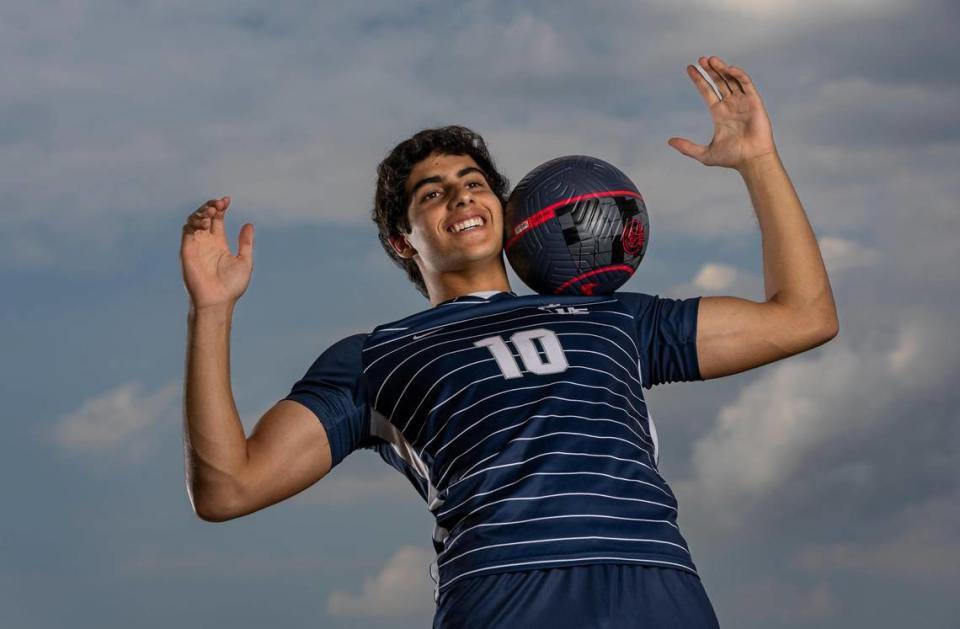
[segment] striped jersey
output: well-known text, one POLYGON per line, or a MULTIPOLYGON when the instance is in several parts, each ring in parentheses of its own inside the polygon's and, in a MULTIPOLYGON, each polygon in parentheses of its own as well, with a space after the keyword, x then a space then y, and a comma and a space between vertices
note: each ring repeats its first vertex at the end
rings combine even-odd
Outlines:
POLYGON ((403 319, 339 341, 322 353, 286 397, 312 409, 327 431, 334 466, 355 449, 370 448, 411 481, 436 520, 432 539, 437 557, 430 571, 436 582, 435 596, 460 579, 499 572, 600 563, 645 564, 697 571, 677 526, 677 499, 658 471, 658 436, 642 391, 664 382, 701 380, 696 351, 697 297, 683 300, 626 292, 600 296, 518 296, 510 291, 459 297, 403 319))

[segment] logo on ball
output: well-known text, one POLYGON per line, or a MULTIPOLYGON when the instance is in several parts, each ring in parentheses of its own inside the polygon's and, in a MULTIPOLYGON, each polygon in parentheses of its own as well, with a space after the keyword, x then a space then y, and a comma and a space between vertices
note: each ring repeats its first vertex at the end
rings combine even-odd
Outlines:
POLYGON ((621 239, 623 244, 624 252, 628 254, 633 255, 640 251, 644 243, 644 233, 642 221, 634 218, 629 221, 624 227, 623 233, 621 239))

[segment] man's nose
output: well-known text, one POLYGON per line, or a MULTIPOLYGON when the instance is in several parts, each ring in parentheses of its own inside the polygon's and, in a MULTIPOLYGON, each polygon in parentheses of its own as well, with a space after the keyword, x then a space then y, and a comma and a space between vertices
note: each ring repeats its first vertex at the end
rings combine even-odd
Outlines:
POLYGON ((469 204, 473 202, 472 195, 471 191, 466 187, 462 187, 458 189, 454 198, 455 203, 455 207, 461 207, 469 204))

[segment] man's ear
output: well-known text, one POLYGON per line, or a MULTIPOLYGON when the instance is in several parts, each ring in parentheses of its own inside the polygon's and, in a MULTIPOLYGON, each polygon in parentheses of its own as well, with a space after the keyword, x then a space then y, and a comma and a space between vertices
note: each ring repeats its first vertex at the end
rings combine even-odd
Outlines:
POLYGON ((396 235, 388 237, 388 240, 395 251, 401 258, 408 259, 412 259, 418 252, 413 248, 405 237, 401 235, 396 235))

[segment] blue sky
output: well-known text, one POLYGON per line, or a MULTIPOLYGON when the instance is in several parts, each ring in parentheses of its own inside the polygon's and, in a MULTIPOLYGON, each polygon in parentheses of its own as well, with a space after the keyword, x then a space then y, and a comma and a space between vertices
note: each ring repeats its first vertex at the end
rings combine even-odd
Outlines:
POLYGON ((0 392, 6 401, 0 470, 0 626, 282 627, 424 627, 432 615, 429 512, 406 481, 369 451, 350 456, 323 481, 294 498, 239 520, 214 525, 195 518, 184 490, 181 410, 187 303, 178 258, 180 227, 188 213, 212 196, 233 197, 227 228, 232 245, 242 223, 253 222, 257 233, 253 279, 236 310, 232 339, 232 384, 239 412, 248 431, 333 341, 428 305, 380 249, 369 217, 376 164, 393 145, 423 127, 460 122, 484 134, 499 165, 514 182, 544 160, 570 153, 596 154, 625 170, 643 192, 650 212, 651 240, 645 260, 625 289, 672 296, 724 294, 763 298, 759 230, 744 187, 735 172, 704 167, 666 146, 671 135, 707 142, 710 118, 683 69, 701 54, 717 54, 751 73, 770 111, 778 146, 821 244, 840 311, 841 334, 822 348, 738 376, 658 387, 647 394, 662 440, 661 467, 680 499, 680 522, 723 625, 745 627, 947 627, 960 615, 960 448, 957 321, 960 135, 956 121, 960 74, 950 62, 960 30, 956 3, 867 0, 631 2, 373 2, 351 5, 292 2, 268 9, 254 2, 12 2, 0 7, 0 320, 0 392))

